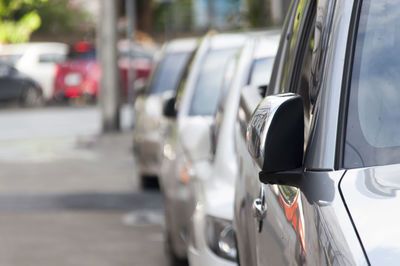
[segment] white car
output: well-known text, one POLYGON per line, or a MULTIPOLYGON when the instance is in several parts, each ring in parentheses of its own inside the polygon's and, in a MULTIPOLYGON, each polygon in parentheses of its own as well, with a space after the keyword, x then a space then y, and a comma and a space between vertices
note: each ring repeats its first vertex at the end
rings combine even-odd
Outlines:
POLYGON ((49 100, 52 98, 54 89, 54 81, 57 69, 56 64, 65 60, 68 50, 68 45, 63 43, 43 42, 31 43, 13 44, 0 46, 0 60, 10 64, 23 73, 35 80, 40 86, 43 92, 44 99, 49 100))
POLYGON ((176 95, 164 103, 165 127, 165 133, 162 156, 161 170, 159 182, 164 197, 166 217, 166 234, 170 258, 175 265, 187 257, 188 225, 195 206, 189 187, 195 182, 197 176, 206 176, 202 172, 207 172, 209 168, 210 144, 210 128, 222 89, 222 84, 224 76, 224 71, 231 57, 236 55, 244 44, 247 37, 243 34, 219 34, 206 36, 202 41, 196 53, 180 83, 176 95))
POLYGON ((190 266, 200 266, 212 265, 233 266, 237 264, 237 252, 235 235, 232 224, 233 214, 235 182, 239 168, 237 164, 234 140, 234 128, 237 117, 240 95, 241 91, 246 90, 256 94, 264 94, 269 81, 275 56, 279 42, 280 32, 275 30, 254 34, 246 43, 240 54, 226 74, 226 89, 225 96, 220 99, 213 128, 213 155, 211 161, 211 170, 208 174, 209 176, 198 177, 197 190, 192 192, 196 198, 197 205, 191 221, 190 236, 188 255, 190 266))

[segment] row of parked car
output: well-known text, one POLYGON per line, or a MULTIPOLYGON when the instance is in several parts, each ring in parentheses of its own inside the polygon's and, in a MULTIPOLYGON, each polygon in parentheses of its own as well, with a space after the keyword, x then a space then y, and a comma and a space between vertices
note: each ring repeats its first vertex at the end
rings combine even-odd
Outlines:
POLYGON ((397 45, 400 38, 400 6, 395 0, 293 0, 281 30, 235 34, 211 34, 201 39, 174 40, 165 45, 147 87, 135 102, 137 119, 134 131, 134 149, 143 185, 151 178, 158 178, 165 203, 166 241, 171 261, 177 265, 187 258, 190 265, 398 265, 400 251, 397 208, 400 203, 398 178, 400 151, 400 92, 398 88, 400 61, 397 45))
MULTIPOLYGON (((62 43, 49 43, 29 43, 4 45, 0 46, 0 101, 20 100, 26 106, 37 106, 49 101, 63 101, 78 98, 88 101, 95 101, 99 93, 101 77, 101 68, 96 56, 95 46, 87 42, 80 42, 72 46, 62 43)), ((132 65, 136 79, 146 79, 151 71, 154 49, 135 44, 129 50, 129 42, 121 40, 118 45, 119 57, 118 63, 121 85, 121 91, 126 100, 128 96, 128 70, 132 65)))

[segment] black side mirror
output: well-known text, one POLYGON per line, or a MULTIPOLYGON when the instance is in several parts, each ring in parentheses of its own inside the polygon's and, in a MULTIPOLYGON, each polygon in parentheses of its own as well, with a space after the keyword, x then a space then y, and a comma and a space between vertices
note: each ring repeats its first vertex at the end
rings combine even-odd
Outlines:
POLYGON ((260 175, 261 181, 265 183, 277 183, 284 184, 291 183, 284 180, 276 180, 276 173, 284 171, 290 171, 301 167, 303 160, 304 132, 304 118, 302 98, 298 95, 290 93, 266 97, 259 105, 254 113, 247 130, 248 148, 253 158, 262 168, 260 175))
POLYGON ((165 117, 172 118, 176 118, 177 114, 177 111, 175 107, 176 99, 177 98, 173 97, 168 99, 164 102, 163 109, 163 114, 165 117))

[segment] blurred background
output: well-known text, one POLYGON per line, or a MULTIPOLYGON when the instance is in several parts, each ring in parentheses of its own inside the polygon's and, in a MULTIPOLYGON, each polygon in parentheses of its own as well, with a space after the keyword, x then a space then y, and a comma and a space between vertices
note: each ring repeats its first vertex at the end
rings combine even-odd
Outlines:
POLYGON ((257 30, 281 25, 290 1, 283 0, 0 0, 0 161, 0 265, 166 265, 163 230, 164 223, 162 198, 156 185, 144 190, 140 184, 132 151, 133 128, 135 123, 134 104, 136 89, 146 83, 154 64, 154 59, 165 41, 183 37, 200 37, 212 30, 220 32, 257 30))

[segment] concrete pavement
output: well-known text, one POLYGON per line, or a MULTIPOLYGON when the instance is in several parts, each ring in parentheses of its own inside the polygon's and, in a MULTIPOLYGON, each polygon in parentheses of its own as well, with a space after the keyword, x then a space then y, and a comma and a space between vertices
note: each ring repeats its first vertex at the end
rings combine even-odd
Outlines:
POLYGON ((17 266, 38 265, 42 266, 65 265, 99 266, 106 265, 168 265, 164 254, 163 231, 163 209, 161 196, 158 191, 143 191, 139 189, 134 163, 130 149, 132 137, 129 132, 105 136, 99 136, 100 118, 98 110, 94 107, 78 108, 59 107, 33 110, 0 110, 0 122, 2 129, 0 136, 0 265, 17 266))

